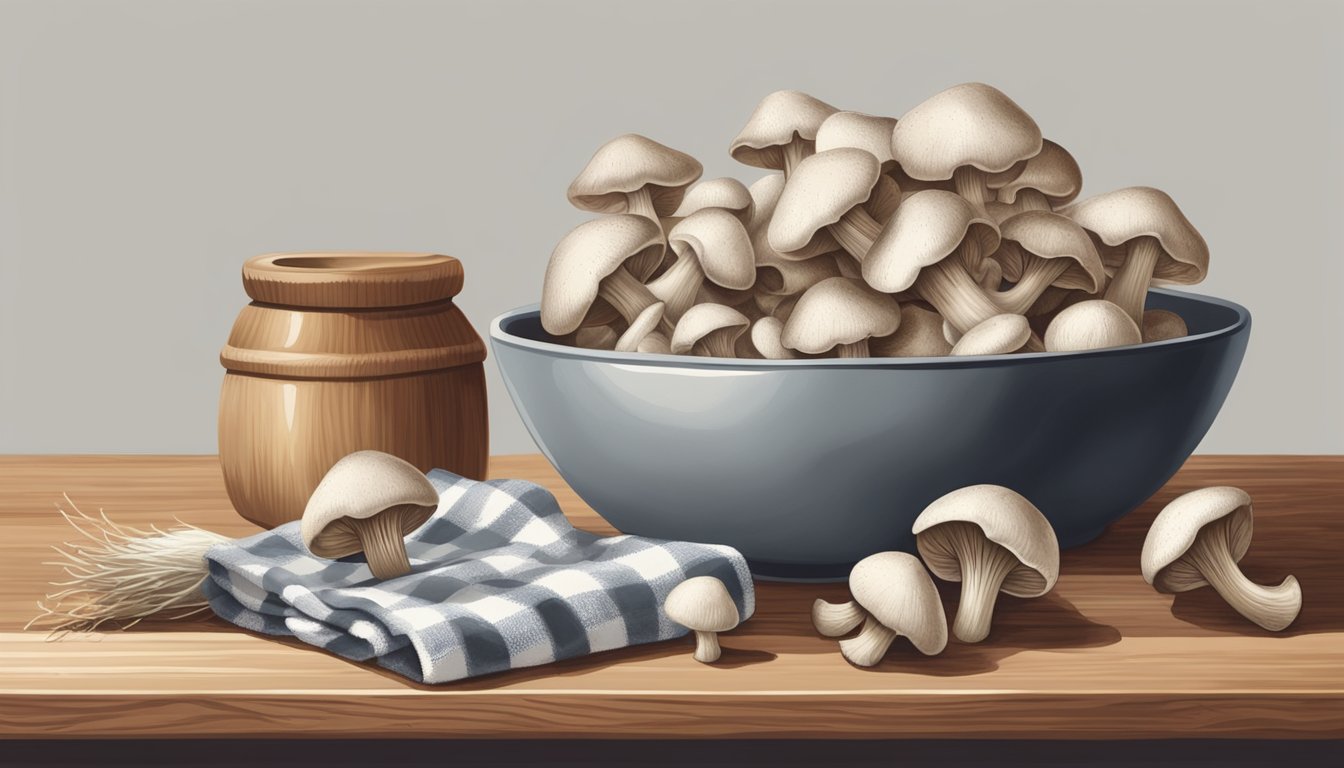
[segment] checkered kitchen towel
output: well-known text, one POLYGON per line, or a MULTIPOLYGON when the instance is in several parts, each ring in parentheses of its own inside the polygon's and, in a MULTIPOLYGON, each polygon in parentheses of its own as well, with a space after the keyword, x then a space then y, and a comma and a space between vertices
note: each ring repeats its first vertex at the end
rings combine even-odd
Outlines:
POLYGON ((517 480, 474 481, 439 469, 428 476, 440 493, 440 505, 429 521, 406 540, 413 573, 383 582, 373 578, 361 555, 332 562, 309 554, 301 542, 298 522, 211 549, 207 555, 210 575, 203 588, 214 613, 235 624, 264 634, 291 636, 356 661, 370 660, 419 682, 439 683, 685 635, 687 630, 669 620, 660 608, 668 591, 687 578, 708 574, 724 581, 744 620, 754 611, 754 589, 744 558, 730 547, 665 541, 631 536, 601 537, 573 529, 551 494, 539 485, 517 480))

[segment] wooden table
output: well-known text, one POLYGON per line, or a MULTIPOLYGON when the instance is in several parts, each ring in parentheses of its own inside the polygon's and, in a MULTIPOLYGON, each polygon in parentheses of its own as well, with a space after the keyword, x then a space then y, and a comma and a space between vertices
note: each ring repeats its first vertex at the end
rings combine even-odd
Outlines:
MULTIPOLYGON (((29 738, 223 736, 579 738, 897 738, 1128 739, 1177 737, 1344 738, 1344 555, 1344 457, 1196 457, 1160 494, 1096 542, 1065 554, 1058 586, 1044 599, 1001 599, 992 636, 979 646, 953 643, 941 657, 923 658, 900 641, 880 666, 864 671, 842 661, 834 641, 815 635, 807 616, 813 598, 841 599, 844 586, 761 583, 756 617, 725 637, 722 663, 709 667, 692 661, 688 639, 645 646, 435 688, 413 684, 372 666, 351 663, 292 642, 252 635, 210 618, 48 642, 43 633, 20 631, 56 570, 43 564, 50 545, 71 537, 52 506, 64 491, 85 509, 103 507, 115 520, 133 524, 170 523, 173 517, 232 536, 256 530, 230 511, 215 457, 103 456, 99 457, 0 457, 0 736, 29 738), (1153 592, 1139 576, 1138 557, 1144 531, 1158 509, 1178 493, 1211 484, 1234 484, 1249 490, 1256 502, 1256 539, 1242 564, 1251 577, 1270 584, 1293 572, 1302 583, 1306 604, 1294 626, 1276 636, 1239 619, 1209 588, 1174 597, 1153 592)), ((492 474, 532 479, 552 489, 578 526, 603 533, 611 530, 574 495, 539 456, 494 458, 492 474)))

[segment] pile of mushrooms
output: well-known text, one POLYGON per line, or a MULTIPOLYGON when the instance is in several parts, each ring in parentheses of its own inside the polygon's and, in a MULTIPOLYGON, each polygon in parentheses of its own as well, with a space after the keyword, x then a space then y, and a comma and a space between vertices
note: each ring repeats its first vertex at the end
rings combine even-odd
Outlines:
POLYGON ((1082 170, 1066 149, 1043 137, 1036 122, 1005 94, 983 83, 966 83, 938 93, 897 119, 841 110, 797 90, 772 93, 760 102, 728 150, 738 162, 770 171, 749 186, 729 177, 699 181, 704 168, 695 158, 642 136, 627 133, 604 144, 568 187, 568 200, 578 208, 602 215, 575 228, 557 244, 546 270, 541 305, 541 323, 550 336, 574 346, 627 352, 777 359, 816 357, 918 357, 1089 350, 1186 336, 1185 324, 1175 313, 1144 309, 1149 285, 1198 283, 1207 273, 1209 253, 1205 242, 1169 195, 1148 187, 1125 188, 1079 201, 1082 170))

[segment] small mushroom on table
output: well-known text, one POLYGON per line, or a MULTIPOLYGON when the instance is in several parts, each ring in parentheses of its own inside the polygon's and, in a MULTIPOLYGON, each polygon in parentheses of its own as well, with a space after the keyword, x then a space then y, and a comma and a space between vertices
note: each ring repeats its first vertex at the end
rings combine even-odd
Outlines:
POLYGON ((1058 539, 1046 518, 1031 502, 1011 489, 995 485, 976 485, 955 490, 934 501, 917 518, 913 527, 919 552, 935 575, 946 580, 963 582, 952 634, 965 643, 979 642, 987 637, 999 592, 1018 597, 1037 597, 1051 591, 1059 575, 1059 555, 1058 539))
POLYGON ((1148 288, 1155 281, 1171 284, 1192 284, 1203 280, 1208 270, 1209 250, 1205 241, 1170 196, 1159 190, 1148 187, 1130 187, 1091 197, 1069 206, 1067 215, 1102 242, 1102 257, 1108 267, 1115 267, 1115 273, 1106 289, 1105 298, 1123 308, 1137 327, 1141 327, 1148 288))
POLYGON ((670 591, 664 602, 664 611, 671 620, 694 632, 696 639, 695 659, 703 663, 713 663, 721 657, 721 647, 716 633, 732 630, 740 623, 740 614, 732 597, 721 580, 711 576, 697 576, 683 581, 670 591))
POLYGON ((901 317, 899 305, 892 297, 873 290, 858 279, 835 277, 821 281, 803 293, 784 326, 780 342, 786 347, 807 354, 820 354, 835 349, 837 357, 869 357, 868 339, 874 336, 888 336, 897 330, 901 317))
POLYGON ((1139 329, 1121 307, 1109 301, 1093 299, 1080 302, 1067 307, 1059 312, 1051 321, 1044 336, 1045 349, 1049 352, 1072 352, 1140 344, 1142 340, 1139 329))
POLYGON ((938 655, 947 645, 947 621, 937 590, 925 568, 915 556, 901 552, 881 552, 862 559, 851 571, 849 582, 852 601, 837 605, 819 599, 814 602, 812 615, 815 627, 825 636, 836 637, 846 634, 862 623, 863 628, 858 635, 840 642, 842 656, 857 666, 870 667, 879 662, 897 637, 904 636, 924 655, 938 655))
POLYGON ((642 282, 661 262, 663 247, 663 233, 657 222, 633 214, 616 214, 582 223, 562 238, 551 255, 543 281, 540 317, 544 329, 553 336, 561 336, 572 332, 584 324, 597 299, 601 298, 628 323, 634 323, 639 315, 658 300, 642 282))
POLYGON ((801 160, 814 152, 818 129, 827 118, 836 112, 836 108, 805 93, 794 90, 782 90, 771 93, 761 100, 730 146, 730 154, 736 160, 747 165, 783 171, 785 176, 790 175, 801 160))
POLYGON ((1295 577, 1289 575, 1277 586, 1263 586, 1248 579, 1238 565, 1248 550, 1252 539, 1253 519, 1251 497, 1244 491, 1235 487, 1222 486, 1199 489, 1180 496, 1167 505, 1156 517, 1144 541, 1141 562, 1143 578, 1161 592, 1176 593, 1211 585, 1220 596, 1241 615, 1268 631, 1279 631, 1290 625, 1299 614, 1302 602, 1301 589, 1295 577))
POLYGON ((349 454, 332 466, 309 498, 300 523, 300 535, 307 549, 316 556, 335 559, 363 552, 374 578, 386 580, 410 573, 411 567, 403 538, 423 525, 438 508, 438 493, 423 473, 403 459, 377 451, 365 450, 349 454))
POLYGON ((691 354, 703 356, 730 358, 736 357, 736 342, 750 326, 751 321, 745 315, 730 307, 714 303, 699 303, 690 308, 677 323, 670 344, 671 351, 675 354, 691 354))
POLYGON ((639 134, 623 134, 601 146, 568 188, 567 197, 573 205, 583 210, 599 213, 629 213, 639 215, 658 222, 660 217, 670 217, 681 203, 687 187, 701 176, 704 168, 695 158, 639 134))

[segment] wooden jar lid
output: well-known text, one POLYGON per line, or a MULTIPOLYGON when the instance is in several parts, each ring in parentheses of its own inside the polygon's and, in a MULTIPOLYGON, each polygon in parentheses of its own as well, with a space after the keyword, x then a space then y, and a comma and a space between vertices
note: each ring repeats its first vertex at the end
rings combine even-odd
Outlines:
POLYGON ((243 266, 243 283, 247 295, 257 302, 297 307, 322 308, 386 308, 421 304, 449 299, 459 293, 463 285, 464 272, 460 262, 451 256, 422 253, 378 252, 271 253, 252 258, 243 266))

